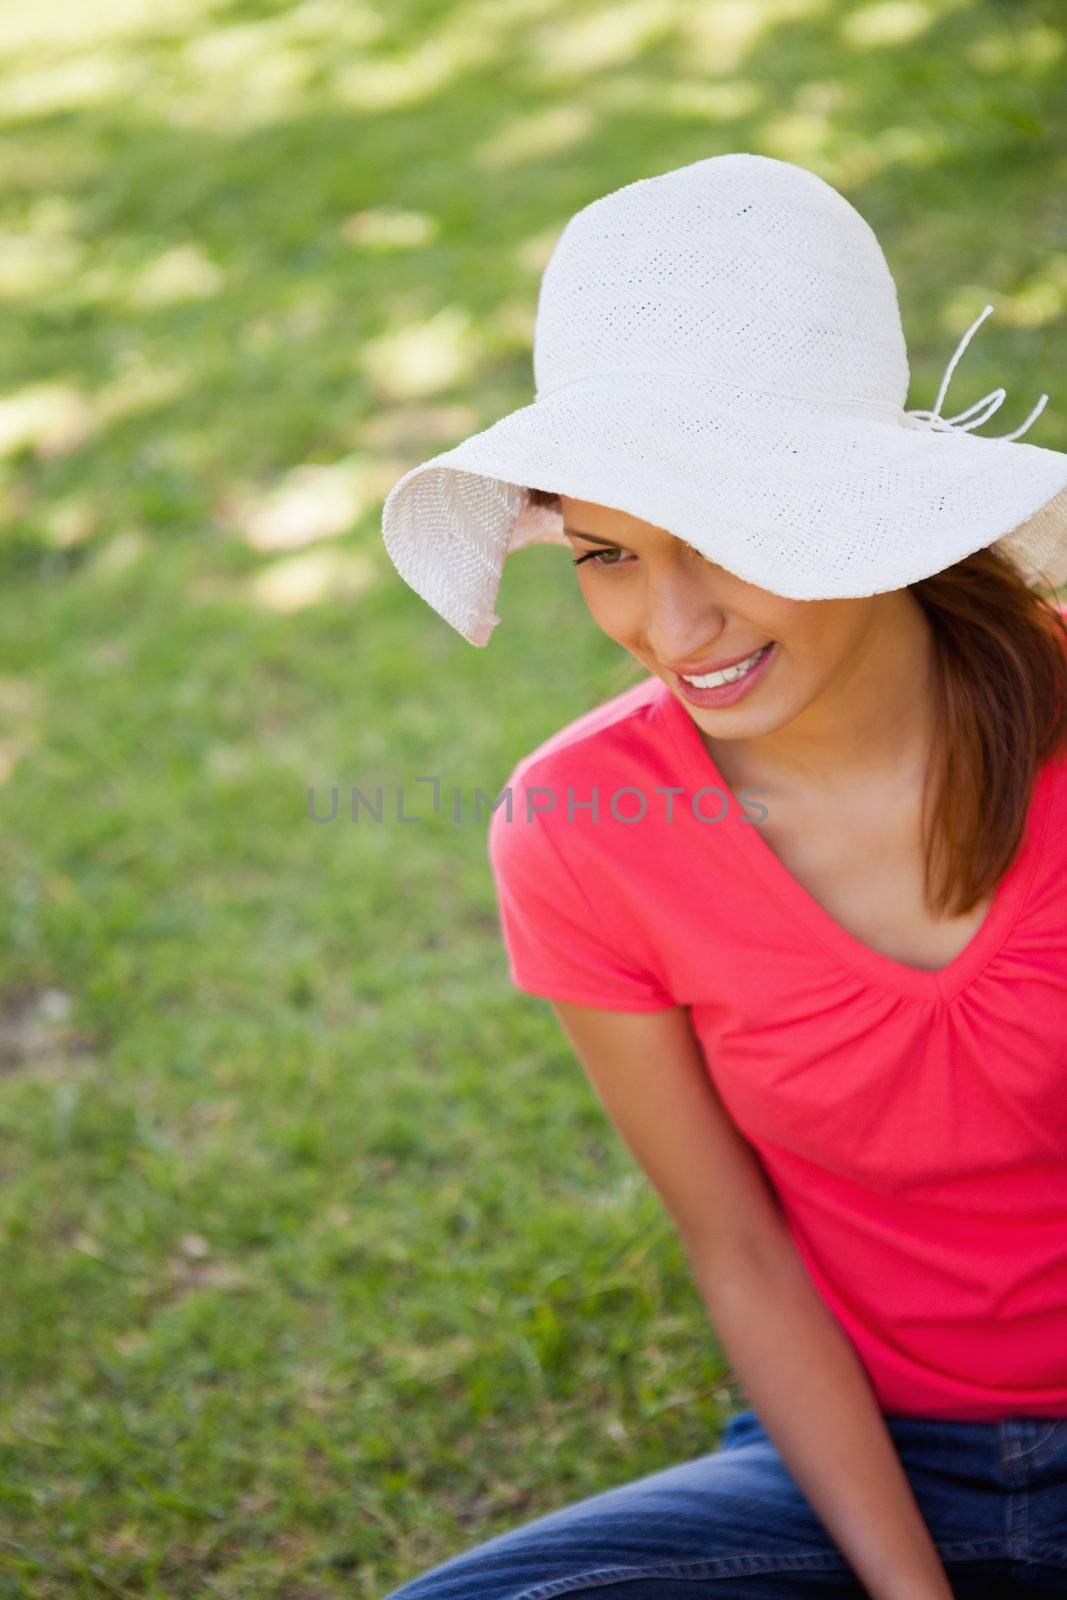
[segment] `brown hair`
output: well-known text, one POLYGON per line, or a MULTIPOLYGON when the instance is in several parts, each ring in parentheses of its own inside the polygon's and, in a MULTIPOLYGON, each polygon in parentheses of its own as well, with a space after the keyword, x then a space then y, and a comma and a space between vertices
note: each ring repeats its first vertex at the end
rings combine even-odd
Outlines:
MULTIPOLYGON (((993 544, 908 587, 930 622, 934 646, 934 710, 937 726, 944 731, 925 779, 923 840, 927 904, 936 915, 963 916, 994 890, 1020 849, 1037 773, 1046 760, 1067 750, 1067 626, 1054 601, 1029 585, 1007 552, 993 544)), ((561 510, 560 496, 545 490, 527 489, 528 504, 561 510)))

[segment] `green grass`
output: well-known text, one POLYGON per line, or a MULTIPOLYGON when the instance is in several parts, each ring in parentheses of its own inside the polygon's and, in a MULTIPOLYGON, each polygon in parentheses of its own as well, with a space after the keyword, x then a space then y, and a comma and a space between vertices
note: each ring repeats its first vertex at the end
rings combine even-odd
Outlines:
POLYGON ((1043 388, 1054 397, 1027 440, 1067 449, 1064 55, 1058 3, 724 4, 449 6, 40 0, 1 19, 0 658, 0 1600, 126 1596, 368 1600, 461 1547, 593 1490, 713 1448, 738 1396, 659 1205, 610 1131, 545 1004, 509 989, 480 820, 450 821, 451 791, 496 793, 521 753, 629 679, 626 659, 592 626, 560 550, 524 551, 506 571, 491 650, 473 650, 400 583, 379 544, 380 500, 400 472, 531 398, 529 344, 540 270, 566 217, 610 187, 724 150, 747 149, 809 163, 849 194, 878 231, 898 280, 914 370, 910 405, 929 405, 958 336, 988 298, 997 304, 952 383, 950 412, 1003 381, 1010 391, 991 431, 1013 427, 1043 388), (289 481, 305 510, 317 484, 343 500, 300 548, 247 510, 302 465, 337 470, 289 481), (306 789, 381 785, 422 823, 310 822, 306 789), (423 774, 439 775, 447 806, 432 815, 423 774))

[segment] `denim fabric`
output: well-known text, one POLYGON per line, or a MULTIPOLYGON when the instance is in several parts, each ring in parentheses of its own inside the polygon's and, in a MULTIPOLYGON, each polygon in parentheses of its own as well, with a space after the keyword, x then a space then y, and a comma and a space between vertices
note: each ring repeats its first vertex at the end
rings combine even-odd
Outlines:
MULTIPOLYGON (((595 1495, 517 1527, 418 1575, 384 1600, 544 1600, 592 1592, 600 1600, 794 1600, 815 1596, 867 1600, 864 1590, 791 1477, 752 1409, 731 1417, 717 1451, 595 1495)), ((1009 1600, 1016 1596, 1067 1600, 1067 1419, 1012 1418, 995 1422, 965 1422, 886 1414, 886 1422, 958 1600, 1009 1600)))

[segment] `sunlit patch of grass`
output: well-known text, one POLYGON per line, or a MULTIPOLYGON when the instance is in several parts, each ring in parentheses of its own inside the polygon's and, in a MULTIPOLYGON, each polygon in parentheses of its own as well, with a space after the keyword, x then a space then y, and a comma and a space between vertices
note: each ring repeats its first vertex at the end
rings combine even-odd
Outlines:
POLYGON ((871 3, 857 5, 843 18, 841 29, 843 40, 852 47, 864 49, 886 48, 911 42, 926 32, 944 12, 944 5, 931 0, 871 0, 871 3))
POLYGON ((1007 30, 999 29, 968 41, 965 47, 965 57, 968 63, 980 71, 994 74, 1028 72, 1043 72, 1062 60, 1067 50, 1067 39, 1062 28, 1039 23, 1007 30))
POLYGON ((220 521, 241 534, 252 548, 267 551, 294 548, 345 532, 361 520, 374 500, 375 488, 370 464, 356 459, 330 463, 303 463, 291 469, 280 483, 261 493, 250 487, 231 486, 216 512, 220 521))
POLYGON ((272 563, 256 576, 250 590, 258 602, 274 611, 285 613, 296 611, 327 598, 359 599, 378 576, 376 564, 365 552, 322 551, 292 557, 272 563))
POLYGON ((391 401, 405 401, 435 394, 453 385, 474 363, 479 352, 479 341, 473 317, 464 307, 449 304, 422 321, 411 319, 365 342, 360 353, 363 368, 381 397, 391 401))
POLYGON ((92 428, 92 408, 86 396, 71 384, 54 382, 34 384, 0 399, 0 455, 11 454, 30 448, 42 455, 64 454, 84 442, 92 428))

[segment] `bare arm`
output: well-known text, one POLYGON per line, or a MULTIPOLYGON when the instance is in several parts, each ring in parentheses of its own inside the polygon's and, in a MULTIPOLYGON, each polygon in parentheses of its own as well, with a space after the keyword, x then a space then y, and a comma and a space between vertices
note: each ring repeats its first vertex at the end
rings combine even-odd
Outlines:
POLYGON ((678 1231, 706 1308, 732 1367, 789 1471, 873 1600, 953 1600, 951 1587, 862 1363, 852 1344, 817 1292, 782 1218, 780 1207, 755 1153, 727 1112, 710 1078, 686 1007, 650 1013, 613 1012, 553 1000, 554 1010, 610 1119, 662 1199, 678 1231))

